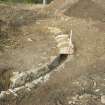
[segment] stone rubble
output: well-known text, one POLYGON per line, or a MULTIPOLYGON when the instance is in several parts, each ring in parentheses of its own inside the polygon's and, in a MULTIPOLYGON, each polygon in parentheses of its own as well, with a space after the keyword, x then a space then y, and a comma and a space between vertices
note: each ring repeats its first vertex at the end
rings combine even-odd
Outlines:
POLYGON ((39 78, 39 77, 45 75, 43 74, 47 74, 45 73, 49 71, 49 70, 47 66, 48 65, 46 65, 42 67, 37 70, 35 70, 35 69, 23 72, 15 74, 10 78, 11 82, 11 83, 10 87, 13 88, 15 88, 23 85, 27 83, 28 82, 32 81, 39 78))
POLYGON ((15 96, 17 98, 21 96, 19 95, 23 96, 22 95, 26 94, 26 93, 31 91, 32 89, 37 88, 38 85, 45 82, 49 79, 49 75, 51 74, 48 74, 44 76, 32 81, 32 82, 27 83, 23 86, 18 87, 9 89, 6 91, 1 91, 0 96, 0 101, 4 100, 5 99, 13 99, 15 96))

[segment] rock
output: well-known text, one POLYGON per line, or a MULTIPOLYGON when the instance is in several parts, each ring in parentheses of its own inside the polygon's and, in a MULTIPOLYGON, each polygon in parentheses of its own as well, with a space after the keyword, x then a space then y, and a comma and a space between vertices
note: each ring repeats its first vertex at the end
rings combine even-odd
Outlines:
POLYGON ((101 98, 101 103, 104 104, 105 104, 105 95, 102 95, 101 98))
POLYGON ((17 74, 12 77, 11 77, 10 81, 11 79, 11 87, 13 88, 19 86, 24 85, 27 79, 28 75, 26 72, 21 72, 23 73, 17 74))
POLYGON ((27 38, 27 41, 32 42, 33 40, 31 38, 27 38))
POLYGON ((34 86, 34 84, 32 83, 27 83, 25 86, 30 89, 32 89, 34 86))
POLYGON ((13 73, 13 76, 10 78, 11 82, 11 86, 10 84, 11 88, 15 88, 21 86, 22 86, 29 82, 37 79, 41 77, 46 75, 46 74, 50 72, 50 70, 47 65, 45 65, 41 67, 36 70, 37 69, 34 69, 27 71, 19 73, 13 73))
POLYGON ((72 101, 68 101, 68 104, 71 105, 72 103, 72 101))
POLYGON ((100 90, 101 89, 96 89, 95 92, 99 92, 100 90))
POLYGON ((0 95, 0 99, 3 99, 5 96, 5 91, 1 91, 0 95))

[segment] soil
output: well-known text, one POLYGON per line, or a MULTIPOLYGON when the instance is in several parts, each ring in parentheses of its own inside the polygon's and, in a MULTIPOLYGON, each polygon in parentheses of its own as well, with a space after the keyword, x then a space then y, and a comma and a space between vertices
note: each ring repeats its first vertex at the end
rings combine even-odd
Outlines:
POLYGON ((68 57, 68 61, 63 66, 59 67, 53 72, 51 76, 47 82, 40 85, 37 89, 33 89, 31 93, 21 98, 16 100, 15 102, 11 101, 6 101, 0 104, 1 105, 31 105, 104 105, 102 98, 105 94, 105 64, 104 66, 105 60, 105 10, 99 5, 91 1, 84 0, 80 0, 79 2, 75 4, 66 11, 65 10, 65 15, 53 17, 52 18, 44 15, 40 15, 37 9, 26 10, 26 9, 15 7, 15 8, 10 5, 0 5, 0 9, 2 9, 0 12, 0 18, 3 22, 1 29, 2 37, 0 37, 0 49, 1 47, 0 54, 0 64, 4 65, 5 63, 9 67, 11 71, 21 71, 30 70, 34 68, 37 68, 45 64, 50 62, 51 57, 58 55, 58 50, 56 46, 56 43, 48 29, 48 27, 54 26, 60 28, 65 33, 70 33, 71 28, 73 31, 73 42, 75 46, 75 53, 72 57, 68 57))

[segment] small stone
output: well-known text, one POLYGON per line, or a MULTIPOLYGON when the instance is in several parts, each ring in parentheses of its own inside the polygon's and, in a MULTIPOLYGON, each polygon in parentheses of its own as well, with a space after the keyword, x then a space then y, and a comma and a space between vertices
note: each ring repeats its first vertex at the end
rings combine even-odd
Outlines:
POLYGON ((76 85, 80 85, 79 81, 74 81, 73 84, 76 85))
POLYGON ((99 92, 100 90, 101 89, 96 89, 95 92, 99 92))
POLYGON ((68 103, 69 105, 72 104, 72 101, 68 101, 68 103))
POLYGON ((71 98, 74 100, 77 100, 79 96, 77 95, 71 98))
POLYGON ((5 46, 6 48, 10 48, 10 46, 5 46))
POLYGON ((34 86, 34 84, 32 83, 27 83, 25 86, 30 89, 32 89, 34 86))
POLYGON ((79 99, 82 99, 83 97, 83 95, 79 96, 79 99))
POLYGON ((44 64, 40 63, 39 62, 38 66, 42 66, 44 64))
POLYGON ((101 103, 104 104, 105 104, 105 95, 101 96, 101 103))
POLYGON ((71 102, 75 105, 77 103, 75 101, 71 102))
POLYGON ((6 94, 5 95, 5 91, 1 91, 0 95, 0 99, 4 98, 6 94))
POLYGON ((36 22, 36 24, 40 24, 40 22, 36 22))
POLYGON ((50 74, 48 74, 43 77, 43 82, 45 82, 49 80, 50 74))
POLYGON ((31 38, 27 38, 27 41, 32 42, 32 39, 31 38))

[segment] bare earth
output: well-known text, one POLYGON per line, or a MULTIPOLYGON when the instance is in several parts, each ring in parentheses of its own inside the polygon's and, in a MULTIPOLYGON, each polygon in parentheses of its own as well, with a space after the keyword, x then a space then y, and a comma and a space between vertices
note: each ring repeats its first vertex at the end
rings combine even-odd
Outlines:
POLYGON ((2 35, 0 35, 0 64, 10 67, 12 71, 21 71, 30 70, 34 68, 37 68, 51 61, 51 57, 58 55, 58 50, 56 46, 56 43, 48 29, 48 27, 54 26, 59 28, 65 33, 70 33, 71 28, 73 31, 73 41, 75 45, 75 53, 72 58, 68 57, 68 62, 63 66, 55 70, 47 82, 42 84, 36 89, 29 94, 25 96, 21 99, 14 102, 9 101, 4 102, 3 105, 42 105, 104 105, 105 99, 105 9, 97 4, 94 4, 94 2, 86 0, 82 0, 75 4, 66 11, 65 10, 65 15, 53 17, 47 16, 43 14, 38 13, 40 6, 31 8, 33 9, 28 8, 22 9, 24 8, 18 8, 18 6, 14 6, 1 4, 0 7, 0 20, 3 20, 4 22, 1 27, 2 31, 2 35))

